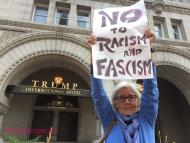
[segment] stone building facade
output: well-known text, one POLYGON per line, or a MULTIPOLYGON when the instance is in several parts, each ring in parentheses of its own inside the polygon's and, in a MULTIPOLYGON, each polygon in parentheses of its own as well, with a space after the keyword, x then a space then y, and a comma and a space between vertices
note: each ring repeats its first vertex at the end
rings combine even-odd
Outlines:
MULTIPOLYGON (((48 128, 53 127, 57 133, 52 135, 52 140, 56 142, 74 142, 89 143, 95 141, 102 133, 101 125, 94 111, 93 105, 91 98, 77 97, 61 97, 57 95, 52 96, 43 94, 17 93, 7 92, 9 85, 26 85, 31 86, 34 82, 34 80, 38 80, 37 85, 45 87, 45 81, 50 82, 58 74, 62 76, 65 82, 72 84, 76 83, 80 89, 90 90, 90 75, 89 71, 90 53, 86 43, 87 36, 91 33, 91 29, 93 21, 93 11, 100 8, 124 6, 131 5, 137 1, 131 0, 7 0, 0 0, 0 120, 1 138, 6 133, 10 135, 19 137, 24 140, 37 136, 32 128, 48 128), (33 131, 33 136, 27 132, 33 131)), ((189 143, 190 139, 189 133, 190 131, 190 36, 190 0, 145 0, 149 23, 152 30, 154 30, 157 37, 155 41, 152 45, 155 49, 153 58, 157 65, 158 73, 158 79, 160 94, 160 103, 157 127, 156 131, 161 130, 162 133, 177 143, 189 143)), ((104 85, 108 95, 111 95, 114 84, 110 81, 103 81, 104 85)), ((44 136, 41 140, 45 140, 44 136)))

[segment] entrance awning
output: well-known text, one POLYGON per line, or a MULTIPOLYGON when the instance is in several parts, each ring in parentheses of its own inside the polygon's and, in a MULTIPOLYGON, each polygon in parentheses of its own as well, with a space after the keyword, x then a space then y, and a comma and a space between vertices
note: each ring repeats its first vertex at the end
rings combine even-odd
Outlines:
POLYGON ((6 93, 17 93, 31 95, 29 94, 40 95, 38 94, 43 95, 56 95, 69 96, 73 96, 82 97, 91 98, 91 92, 90 90, 78 89, 73 90, 71 89, 55 88, 51 88, 37 87, 22 85, 8 85, 7 90, 6 88, 6 93))

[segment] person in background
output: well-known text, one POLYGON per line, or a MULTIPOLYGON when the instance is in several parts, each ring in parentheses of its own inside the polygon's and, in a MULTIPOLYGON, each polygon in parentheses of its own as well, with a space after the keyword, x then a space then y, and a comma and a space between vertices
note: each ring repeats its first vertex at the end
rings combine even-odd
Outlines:
MULTIPOLYGON (((105 136, 102 140, 106 139, 106 143, 155 143, 155 124, 158 112, 158 100, 159 94, 157 85, 156 70, 156 66, 153 62, 153 68, 154 78, 150 79, 143 79, 143 90, 141 95, 135 83, 123 81, 117 84, 113 91, 112 98, 112 105, 110 102, 103 87, 101 80, 93 77, 92 64, 91 65, 91 75, 92 93, 92 97, 96 111, 104 129, 105 136)), ((150 44, 155 38, 154 33, 149 29, 144 34, 145 38, 149 38, 150 44)), ((92 45, 96 43, 95 37, 91 35, 88 39, 88 44, 92 55, 92 45)))

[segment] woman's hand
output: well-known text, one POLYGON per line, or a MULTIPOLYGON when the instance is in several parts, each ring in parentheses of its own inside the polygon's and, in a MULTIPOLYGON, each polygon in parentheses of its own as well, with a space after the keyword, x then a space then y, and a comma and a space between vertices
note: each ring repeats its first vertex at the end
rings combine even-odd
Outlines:
POLYGON ((145 38, 149 38, 150 42, 150 44, 154 41, 156 37, 154 33, 152 32, 150 28, 146 30, 145 35, 144 33, 145 38))
POLYGON ((90 49, 91 50, 93 44, 94 46, 95 42, 95 37, 91 34, 88 38, 88 46, 90 49))
POLYGON ((88 46, 90 50, 91 56, 91 64, 92 62, 92 45, 94 45, 96 41, 94 36, 92 34, 88 37, 88 41, 86 42, 88 42, 88 46))

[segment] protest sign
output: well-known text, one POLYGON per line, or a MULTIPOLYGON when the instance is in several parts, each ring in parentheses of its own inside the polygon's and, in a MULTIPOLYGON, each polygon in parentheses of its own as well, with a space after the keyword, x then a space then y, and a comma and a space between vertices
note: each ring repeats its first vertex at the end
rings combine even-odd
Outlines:
POLYGON ((92 46, 93 71, 95 77, 103 79, 140 79, 151 78, 153 77, 151 56, 149 39, 144 38, 144 33, 148 28, 148 24, 145 6, 143 0, 142 0, 137 3, 128 7, 108 8, 96 10, 94 11, 93 34, 96 38, 96 44, 92 46))

